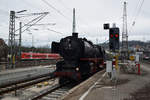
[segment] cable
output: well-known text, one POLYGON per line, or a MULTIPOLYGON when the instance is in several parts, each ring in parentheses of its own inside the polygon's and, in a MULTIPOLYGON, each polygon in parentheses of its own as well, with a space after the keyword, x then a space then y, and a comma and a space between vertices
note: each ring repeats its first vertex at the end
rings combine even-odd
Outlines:
MULTIPOLYGON (((129 31, 130 32, 133 27, 134 26, 139 15, 143 5, 145 0, 142 0, 142 1, 139 8, 137 12, 137 14, 136 14, 131 27, 129 31)), ((139 1, 139 3, 140 3, 140 2, 139 1)))
POLYGON ((40 7, 36 5, 34 5, 35 3, 34 4, 30 2, 33 2, 30 0, 31 1, 26 0, 22 0, 22 2, 24 2, 27 6, 39 11, 39 10, 43 12, 45 11, 40 7))
MULTIPOLYGON (((140 6, 136 16, 137 16, 136 18, 137 18, 139 14, 141 10, 145 0, 143 0, 140 6)), ((136 20, 136 19, 135 19, 135 20, 136 20)))
POLYGON ((64 15, 64 14, 53 6, 45 0, 42 0, 43 2, 51 8, 55 10, 55 11, 61 15, 66 19, 67 19, 67 20, 72 22, 72 20, 64 15))
MULTIPOLYGON (((33 23, 21 32, 23 33, 26 29, 27 30, 28 29, 35 24, 44 18, 47 14, 42 14, 44 15, 39 16, 36 18, 30 21, 26 24, 23 26, 22 27, 22 28, 31 23, 33 23), (35 21, 35 22, 34 23, 34 21, 35 21)), ((15 30, 16 33, 19 29, 16 29, 18 30, 15 30)))
POLYGON ((133 14, 132 17, 133 15, 131 22, 133 20, 136 15, 136 11, 138 10, 138 6, 140 5, 140 1, 142 0, 139 0, 136 7, 135 8, 134 12, 133 10, 133 14))
MULTIPOLYGON (((27 30, 32 26, 44 18, 46 15, 41 15, 39 19, 28 27, 22 31, 22 33, 27 30)), ((25 24, 25 26, 26 26, 26 25, 25 24)))
MULTIPOLYGON (((51 8, 55 10, 55 11, 61 15, 66 19, 72 23, 72 20, 64 15, 64 14, 60 12, 62 11, 60 11, 53 6, 45 0, 41 0, 51 8)), ((64 5, 65 8, 71 11, 73 11, 68 7, 67 7, 64 5)), ((82 33, 86 33, 84 30, 82 33)), ((79 28, 79 26, 77 25, 78 30, 79 28)), ((85 23, 85 25, 86 25, 86 24, 85 23)), ((59 31, 59 33, 60 33, 60 32, 59 31)), ((61 34, 62 34, 62 33, 61 32, 61 34)))
MULTIPOLYGON (((62 6, 63 4, 63 7, 69 11, 71 13, 72 13, 72 9, 68 6, 61 0, 57 0, 62 6)), ((83 19, 81 19, 82 18, 78 16, 79 19, 77 20, 81 21, 82 20, 82 23, 86 25, 87 25, 84 21, 83 23, 83 19)), ((84 28, 80 29, 82 32, 82 33, 86 33, 86 32, 82 30, 84 28)), ((75 26, 79 29, 80 28, 79 25, 77 25, 75 26)))
POLYGON ((57 33, 61 34, 65 34, 60 32, 59 32, 48 28, 47 30, 57 33))
POLYGON ((64 8, 68 10, 68 11, 72 13, 72 9, 65 4, 64 3, 62 0, 56 0, 62 5, 63 5, 64 8))

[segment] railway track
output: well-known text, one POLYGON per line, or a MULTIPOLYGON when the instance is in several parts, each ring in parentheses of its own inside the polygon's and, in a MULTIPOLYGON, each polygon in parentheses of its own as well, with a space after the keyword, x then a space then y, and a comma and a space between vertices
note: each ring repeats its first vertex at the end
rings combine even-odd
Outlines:
MULTIPOLYGON (((55 85, 50 87, 47 89, 42 91, 37 94, 33 95, 28 98, 24 99, 25 100, 57 100, 61 99, 66 95, 68 95, 69 91, 73 88, 77 86, 82 83, 85 83, 83 82, 87 80, 83 80, 82 82, 76 84, 69 82, 62 84, 63 85, 55 84, 55 85)), ((93 76, 92 74, 91 78, 93 76)))
MULTIPOLYGON (((59 98, 64 96, 69 90, 75 86, 75 84, 73 85, 68 82, 61 85, 60 85, 57 83, 49 85, 45 88, 41 89, 39 89, 40 91, 35 92, 30 89, 31 88, 35 86, 35 84, 46 81, 57 78, 54 75, 53 77, 53 73, 49 73, 49 74, 42 75, 37 77, 34 77, 31 79, 20 80, 12 83, 7 84, 0 86, 0 95, 2 96, 7 93, 10 93, 11 96, 11 93, 15 94, 15 95, 20 92, 26 91, 27 90, 28 92, 28 90, 34 93, 29 95, 22 95, 25 96, 20 100, 55 100, 59 99, 59 98), (15 92, 10 92, 13 91, 15 92)), ((26 92, 25 92, 25 94, 28 93, 26 92)))
POLYGON ((63 87, 61 88, 60 88, 45 96, 40 99, 41 100, 55 100, 59 99, 65 95, 66 93, 67 95, 67 92, 72 88, 67 87, 63 87))
POLYGON ((9 92, 18 90, 19 89, 34 85, 35 84, 45 81, 52 79, 53 79, 56 77, 52 75, 54 74, 50 73, 52 74, 47 74, 34 77, 29 79, 19 80, 11 83, 5 84, 0 86, 0 95, 2 95, 9 92))
POLYGON ((67 91, 69 91, 72 87, 67 86, 69 85, 69 82, 66 83, 61 85, 57 84, 54 85, 42 91, 41 91, 38 93, 29 97, 24 99, 25 100, 55 100, 61 97, 67 93, 67 91))

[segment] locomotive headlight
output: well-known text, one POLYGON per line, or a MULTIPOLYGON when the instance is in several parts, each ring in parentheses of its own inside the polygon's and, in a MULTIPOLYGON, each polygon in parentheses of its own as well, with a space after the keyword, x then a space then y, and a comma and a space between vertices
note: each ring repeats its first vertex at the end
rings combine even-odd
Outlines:
POLYGON ((79 68, 77 66, 76 71, 79 71, 79 68))

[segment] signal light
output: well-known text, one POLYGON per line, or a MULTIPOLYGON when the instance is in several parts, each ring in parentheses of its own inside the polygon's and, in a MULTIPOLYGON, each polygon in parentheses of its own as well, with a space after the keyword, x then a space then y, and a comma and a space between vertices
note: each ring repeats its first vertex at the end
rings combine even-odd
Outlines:
POLYGON ((110 51, 111 49, 114 53, 116 51, 114 50, 119 50, 119 28, 115 27, 117 28, 110 28, 109 31, 109 45, 110 51))
POLYGON ((120 36, 117 34, 115 34, 115 37, 118 38, 120 36))
POLYGON ((113 34, 111 34, 110 37, 113 38, 113 34))
POLYGON ((108 29, 109 29, 109 23, 107 23, 103 25, 105 30, 108 29))

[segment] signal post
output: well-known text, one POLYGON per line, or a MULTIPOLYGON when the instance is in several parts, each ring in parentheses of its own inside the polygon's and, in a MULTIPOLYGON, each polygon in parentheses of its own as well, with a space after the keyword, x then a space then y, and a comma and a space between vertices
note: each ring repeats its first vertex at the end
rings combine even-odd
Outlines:
MULTIPOLYGON (((111 58, 112 62, 111 60, 112 64, 111 77, 112 80, 116 80, 118 75, 116 74, 119 74, 118 60, 119 52, 120 36, 120 32, 118 26, 117 28, 115 24, 114 23, 112 29, 111 27, 110 29, 109 24, 104 24, 104 28, 105 30, 108 29, 109 31, 109 49, 112 54, 112 60, 111 58)), ((110 72, 108 72, 109 74, 110 77, 110 72)), ((109 67, 111 66, 106 66, 109 67)))

